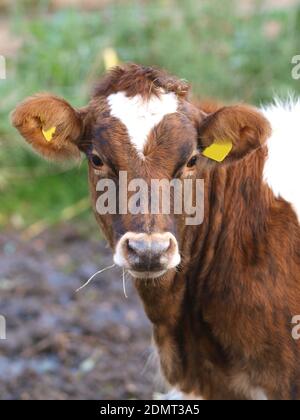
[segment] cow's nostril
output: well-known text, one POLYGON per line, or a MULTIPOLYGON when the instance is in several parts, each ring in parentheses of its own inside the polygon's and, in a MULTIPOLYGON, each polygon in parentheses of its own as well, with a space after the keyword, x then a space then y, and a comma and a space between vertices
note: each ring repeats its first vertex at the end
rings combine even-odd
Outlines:
POLYGON ((134 252, 134 250, 132 242, 130 239, 127 239, 126 242, 126 246, 128 250, 128 251, 133 252, 134 252))

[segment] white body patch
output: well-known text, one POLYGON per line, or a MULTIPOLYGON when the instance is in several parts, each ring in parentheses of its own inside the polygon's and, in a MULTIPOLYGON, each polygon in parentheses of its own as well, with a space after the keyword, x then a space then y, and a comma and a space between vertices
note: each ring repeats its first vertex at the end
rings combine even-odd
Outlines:
POLYGON ((238 393, 243 395, 249 400, 267 401, 268 399, 263 389, 262 389, 258 387, 253 387, 250 382, 250 380, 247 374, 246 373, 242 373, 235 375, 231 380, 230 387, 238 393))
POLYGON ((141 95, 130 98, 126 96, 125 92, 119 92, 109 96, 108 101, 111 111, 111 115, 119 119, 127 128, 130 139, 133 144, 140 155, 143 155, 144 148, 149 135, 153 128, 159 124, 167 114, 176 113, 178 108, 178 101, 175 93, 162 93, 159 97, 153 96, 148 100, 143 99, 141 95))
POLYGON ((172 390, 167 393, 168 394, 160 394, 156 393, 154 397, 154 399, 159 400, 194 400, 203 401, 203 398, 201 397, 196 396, 193 394, 185 394, 180 391, 179 391, 176 389, 172 389, 172 390))
POLYGON ((268 140, 268 158, 265 165, 264 172, 264 178, 266 182, 271 188, 276 196, 280 196, 284 199, 292 204, 297 214, 300 222, 300 188, 298 183, 300 176, 300 100, 292 100, 285 103, 276 100, 274 104, 262 109, 262 111, 271 124, 273 131, 272 137, 268 140))

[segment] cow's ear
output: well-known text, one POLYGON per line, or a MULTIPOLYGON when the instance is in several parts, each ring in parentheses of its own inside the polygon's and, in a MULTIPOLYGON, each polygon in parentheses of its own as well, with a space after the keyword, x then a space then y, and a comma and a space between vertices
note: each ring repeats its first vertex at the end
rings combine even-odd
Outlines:
POLYGON ((257 109, 247 106, 241 105, 236 106, 225 107, 212 114, 208 115, 201 123, 199 127, 199 146, 204 156, 212 161, 219 162, 228 162, 243 158, 248 154, 264 145, 266 141, 271 135, 271 128, 269 123, 257 109))
POLYGON ((81 112, 76 110, 69 104, 65 100, 49 94, 38 94, 27 99, 16 107, 12 114, 12 123, 31 146, 41 155, 45 158, 59 161, 63 160, 72 159, 80 157, 80 152, 78 147, 83 130, 83 120, 81 112))

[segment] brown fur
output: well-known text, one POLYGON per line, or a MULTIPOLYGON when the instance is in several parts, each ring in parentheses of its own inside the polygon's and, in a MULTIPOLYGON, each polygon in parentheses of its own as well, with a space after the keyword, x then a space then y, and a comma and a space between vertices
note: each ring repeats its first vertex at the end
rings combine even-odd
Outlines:
POLYGON ((99 86, 89 105, 82 114, 70 110, 69 105, 49 97, 49 103, 26 102, 14 113, 13 122, 29 142, 45 156, 59 156, 60 152, 73 151, 75 142, 89 157, 96 152, 106 163, 97 176, 91 164, 89 169, 92 198, 95 206, 97 195, 95 186, 100 176, 116 179, 120 170, 127 170, 129 179, 142 178, 149 182, 153 178, 203 178, 205 182, 205 219, 203 225, 197 227, 185 226, 182 216, 119 216, 96 216, 112 248, 123 234, 129 231, 150 233, 170 231, 176 235, 183 258, 179 273, 171 272, 157 281, 135 281, 147 314, 153 324, 154 338, 159 352, 162 370, 168 382, 185 393, 212 399, 254 399, 262 390, 269 399, 295 400, 300 398, 300 344, 292 339, 291 320, 300 311, 300 227, 295 213, 289 203, 275 197, 263 181, 263 168, 267 153, 265 143, 270 134, 270 126, 260 113, 251 107, 242 105, 216 109, 208 116, 187 101, 187 86, 160 71, 132 65, 113 70, 99 86), (177 114, 167 116, 151 135, 145 151, 145 163, 138 159, 124 126, 110 115, 106 99, 107 94, 125 90, 128 96, 158 94, 160 88, 176 92, 181 106, 177 114), (200 155, 196 168, 190 169, 185 165, 198 148, 202 149, 218 138, 229 138, 234 143, 233 151, 223 164, 217 164, 200 155), (60 128, 61 139, 70 139, 70 143, 45 144, 38 131, 44 118, 48 127, 56 123, 60 128), (68 116, 58 113, 62 105, 68 116))
POLYGON ((126 92, 128 97, 132 97, 139 94, 146 98, 150 98, 152 94, 159 96, 162 88, 166 92, 175 92, 179 97, 186 98, 190 88, 188 83, 171 76, 162 70, 151 67, 140 66, 135 64, 127 64, 124 66, 115 68, 107 74, 95 89, 94 96, 105 96, 122 91, 126 92))

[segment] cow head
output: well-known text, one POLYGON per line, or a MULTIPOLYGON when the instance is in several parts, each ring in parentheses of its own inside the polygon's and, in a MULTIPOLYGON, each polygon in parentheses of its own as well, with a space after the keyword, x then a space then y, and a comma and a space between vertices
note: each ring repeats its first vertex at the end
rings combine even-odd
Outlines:
MULTIPOLYGON (((131 212, 124 211, 124 201, 133 198, 133 191, 129 192, 127 199, 122 198, 120 174, 126 174, 127 184, 141 179, 147 187, 154 180, 198 180, 204 168, 227 164, 243 157, 262 146, 269 134, 269 125, 256 110, 243 106, 222 108, 214 113, 207 114, 188 101, 189 86, 184 82, 176 79, 159 70, 130 64, 113 69, 98 85, 88 106, 82 109, 74 109, 64 100, 48 94, 39 94, 28 99, 17 107, 12 116, 13 123, 24 137, 43 157, 58 160, 78 157, 83 152, 89 161, 89 181, 96 217, 113 250, 116 264, 127 270, 136 278, 156 278, 177 267, 181 261, 180 253, 185 229, 185 214, 177 214, 173 203, 169 213, 144 211, 131 212), (115 187, 115 211, 108 214, 99 214, 97 207, 100 192, 99 184, 100 180, 109 188, 111 182, 115 187)), ((150 205, 153 198, 150 193, 148 201, 143 201, 143 206, 150 205)))

